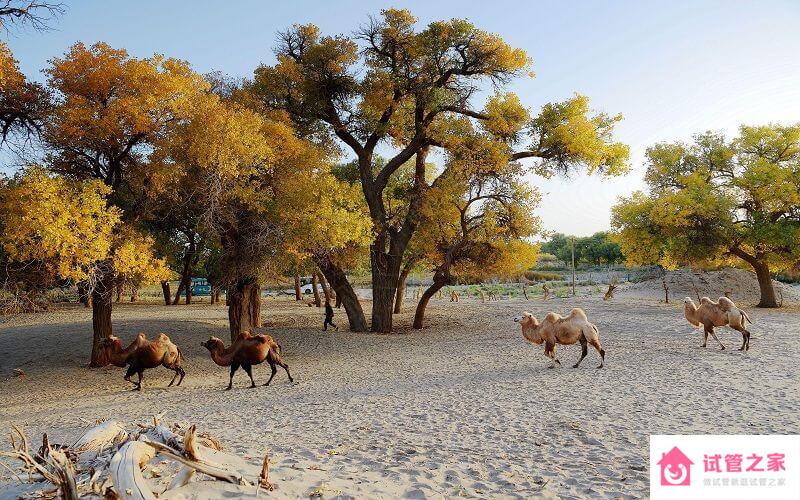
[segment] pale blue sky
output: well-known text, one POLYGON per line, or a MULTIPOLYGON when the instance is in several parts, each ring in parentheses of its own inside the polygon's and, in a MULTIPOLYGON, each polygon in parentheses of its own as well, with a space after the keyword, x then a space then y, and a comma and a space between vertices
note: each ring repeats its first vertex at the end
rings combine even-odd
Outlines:
POLYGON ((536 78, 517 81, 512 87, 535 110, 545 102, 563 99, 578 91, 589 96, 595 109, 625 115, 615 137, 631 145, 633 170, 627 177, 611 180, 580 177, 547 181, 531 179, 544 193, 540 213, 547 229, 583 235, 609 227, 609 209, 618 197, 641 187, 643 149, 656 142, 689 139, 693 133, 711 129, 734 133, 738 124, 800 123, 800 1, 576 1, 462 2, 448 1, 214 1, 83 1, 70 3, 51 33, 17 32, 5 37, 28 77, 39 79, 48 59, 61 54, 76 40, 89 44, 101 40, 141 57, 157 52, 190 61, 198 72, 217 70, 236 76, 249 76, 259 62, 271 62, 276 32, 296 23, 315 23, 327 34, 352 32, 369 16, 388 6, 409 8, 422 23, 455 17, 467 18, 481 28, 501 35, 511 44, 525 49, 533 59, 536 78))

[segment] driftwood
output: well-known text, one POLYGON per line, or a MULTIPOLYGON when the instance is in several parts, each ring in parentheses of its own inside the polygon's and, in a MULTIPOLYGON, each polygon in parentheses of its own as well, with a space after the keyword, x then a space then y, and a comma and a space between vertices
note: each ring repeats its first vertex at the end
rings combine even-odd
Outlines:
POLYGON ((210 478, 230 483, 241 489, 238 494, 255 493, 259 487, 272 492, 273 486, 269 480, 269 458, 265 455, 260 468, 238 456, 223 451, 220 442, 211 435, 198 433, 194 424, 185 430, 177 424, 169 426, 154 418, 151 425, 138 425, 138 430, 130 430, 120 422, 114 421, 103 422, 89 429, 69 446, 51 445, 47 434, 43 434, 42 445, 36 453, 31 452, 27 437, 18 427, 12 426, 11 451, 0 451, 0 457, 15 459, 20 465, 19 472, 9 468, 18 481, 33 483, 43 497, 57 495, 69 500, 87 497, 117 499, 148 500, 157 498, 152 482, 147 480, 143 472, 150 467, 149 477, 159 478, 164 471, 152 469, 151 463, 154 459, 166 464, 165 458, 182 465, 169 482, 166 490, 180 495, 180 489, 197 477, 205 482, 210 478))
POLYGON ((614 295, 614 292, 617 287, 617 285, 613 283, 609 284, 608 289, 604 295, 603 300, 606 301, 612 299, 614 295))
POLYGON ((142 473, 142 467, 155 457, 155 450, 143 442, 135 441, 130 441, 121 447, 111 460, 110 471, 113 487, 121 499, 140 500, 155 500, 156 496, 151 490, 142 473))

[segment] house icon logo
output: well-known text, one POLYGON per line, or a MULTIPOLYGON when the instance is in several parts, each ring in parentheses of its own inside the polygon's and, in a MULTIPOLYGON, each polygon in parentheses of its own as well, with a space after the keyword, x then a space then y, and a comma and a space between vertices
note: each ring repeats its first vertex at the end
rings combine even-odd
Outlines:
POLYGON ((690 485, 691 466, 693 463, 679 448, 674 447, 667 453, 662 453, 662 459, 657 462, 661 467, 661 486, 686 486, 690 485))

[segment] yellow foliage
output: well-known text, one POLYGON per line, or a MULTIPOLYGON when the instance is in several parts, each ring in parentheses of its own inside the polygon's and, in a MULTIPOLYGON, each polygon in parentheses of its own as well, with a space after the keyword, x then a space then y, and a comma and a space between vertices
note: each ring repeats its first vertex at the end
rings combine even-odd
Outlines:
POLYGON ((97 261, 107 258, 112 244, 112 233, 120 218, 120 210, 107 206, 106 198, 111 190, 99 181, 83 183, 72 182, 61 177, 48 175, 41 168, 32 168, 24 171, 3 185, 0 191, 0 240, 3 251, 10 260, 19 262, 34 261, 44 266, 54 279, 58 277, 75 280, 86 279, 97 261))
POLYGON ((112 258, 115 273, 127 282, 135 285, 150 284, 171 278, 173 273, 168 267, 164 259, 155 256, 153 238, 126 225, 114 236, 114 246, 112 258))

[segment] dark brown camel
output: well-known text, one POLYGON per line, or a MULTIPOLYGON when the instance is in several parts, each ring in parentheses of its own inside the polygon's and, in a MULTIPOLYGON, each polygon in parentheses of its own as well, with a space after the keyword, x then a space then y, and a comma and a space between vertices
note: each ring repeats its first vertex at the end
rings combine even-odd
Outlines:
POLYGON ((142 390, 143 370, 162 366, 176 372, 168 386, 169 387, 175 383, 175 379, 179 377, 178 381, 176 385, 180 385, 186 373, 182 368, 183 358, 181 351, 175 344, 171 342, 168 336, 162 333, 153 341, 147 341, 136 349, 128 358, 129 366, 124 378, 135 385, 134 390, 142 390), (131 379, 134 373, 138 375, 138 382, 133 382, 131 379))
POLYGON ((256 387, 252 373, 252 366, 267 361, 271 368, 271 375, 265 386, 269 385, 277 372, 276 364, 282 366, 286 372, 290 382, 294 382, 287 365, 281 358, 282 347, 270 335, 253 335, 249 332, 242 332, 230 347, 226 348, 222 340, 213 336, 200 344, 209 350, 212 359, 218 366, 230 366, 230 379, 226 390, 231 390, 233 377, 240 366, 244 369, 251 381, 251 388, 256 387))

